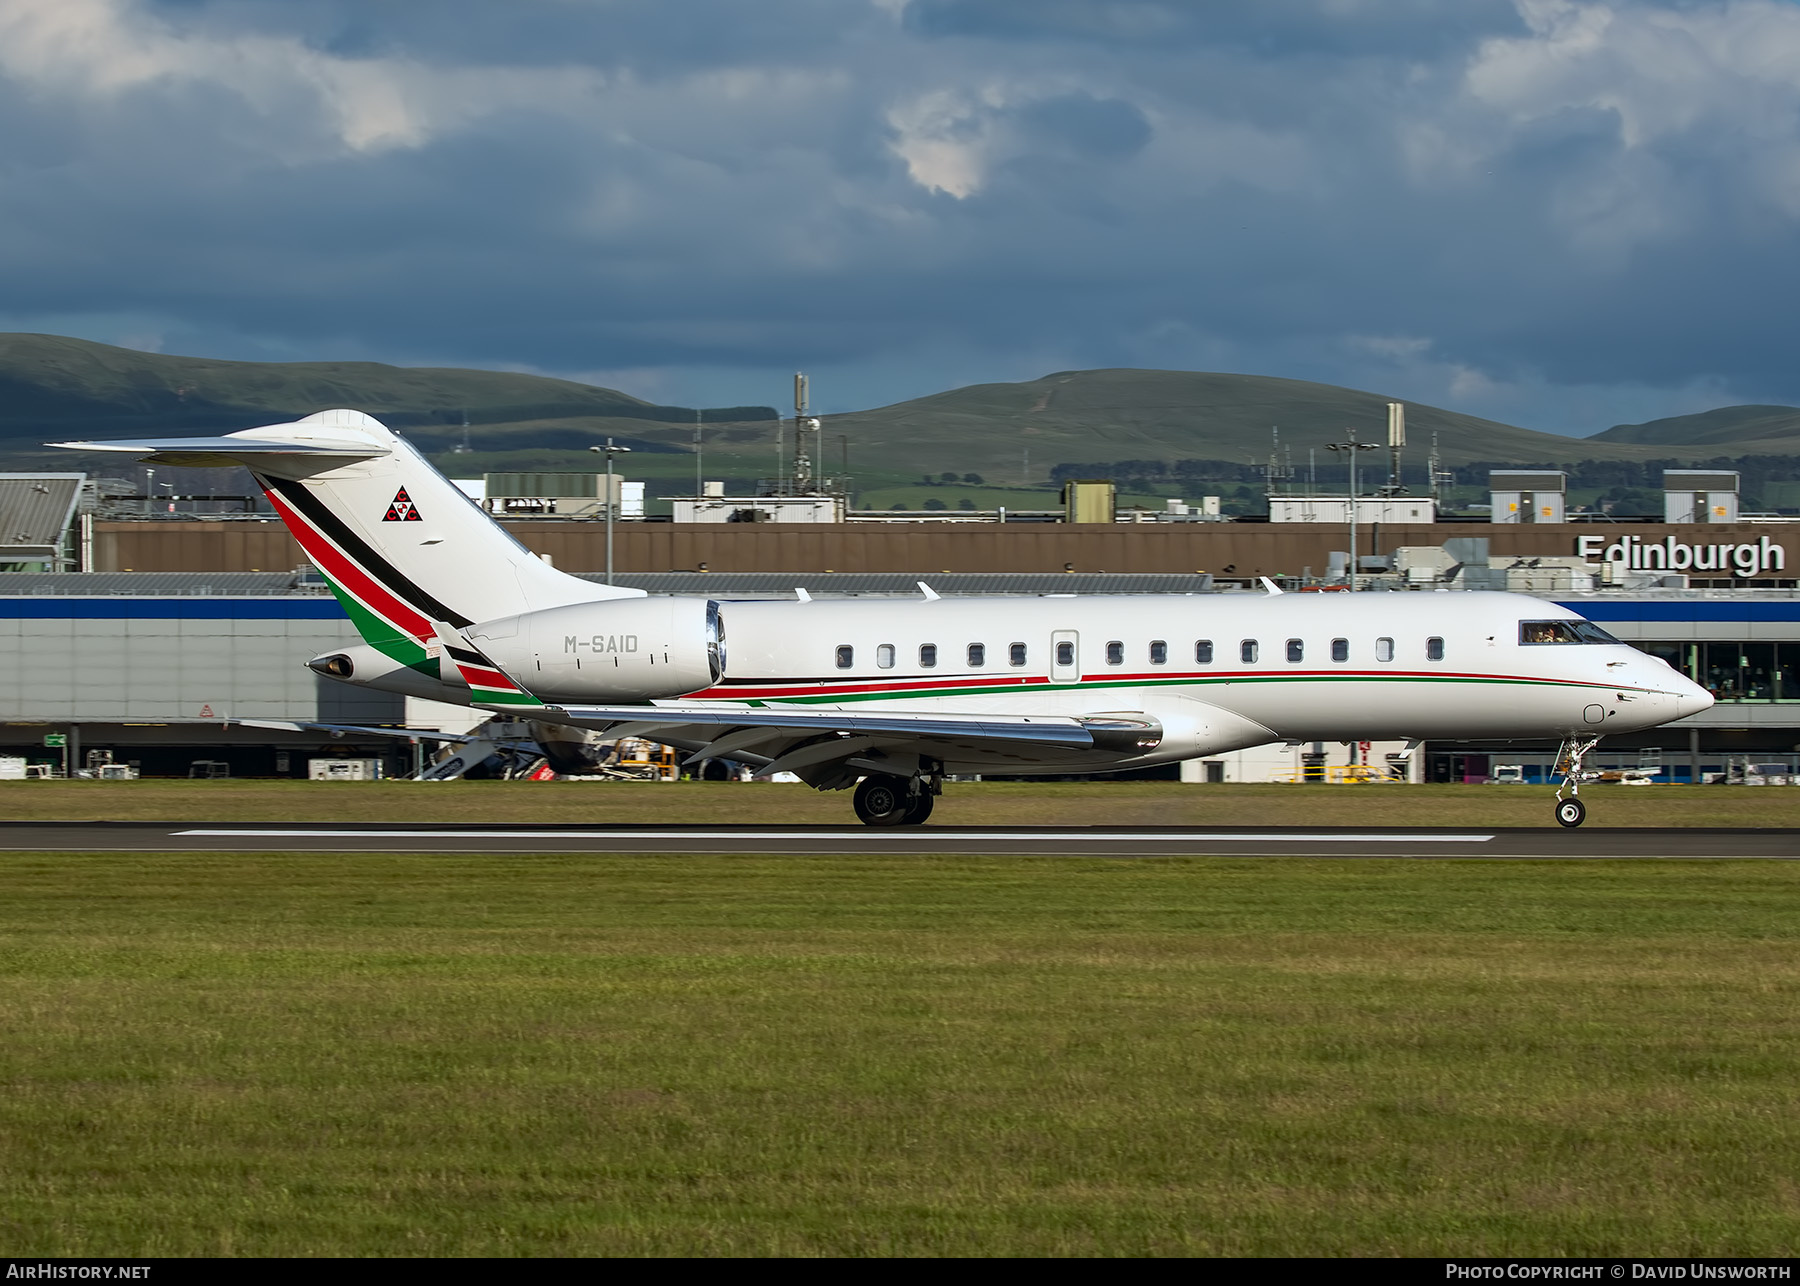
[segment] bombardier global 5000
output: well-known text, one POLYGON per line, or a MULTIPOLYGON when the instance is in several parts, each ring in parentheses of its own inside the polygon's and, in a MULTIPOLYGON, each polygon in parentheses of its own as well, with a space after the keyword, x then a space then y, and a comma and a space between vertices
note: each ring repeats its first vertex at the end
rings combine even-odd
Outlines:
POLYGON ((1710 707, 1713 697, 1663 662, 1616 640, 1574 612, 1540 599, 1500 593, 1244 594, 939 598, 923 585, 918 599, 725 602, 646 594, 565 575, 534 556, 393 432, 362 412, 334 410, 220 437, 55 444, 135 454, 157 464, 247 466, 356 626, 364 643, 308 661, 313 670, 350 684, 524 716, 542 723, 657 740, 701 758, 724 757, 794 774, 819 790, 853 788, 856 814, 872 826, 924 822, 947 774, 1105 774, 1280 741, 1392 739, 1558 739, 1564 744, 1555 815, 1567 827, 1582 822, 1583 761, 1601 736, 1647 729, 1710 707))

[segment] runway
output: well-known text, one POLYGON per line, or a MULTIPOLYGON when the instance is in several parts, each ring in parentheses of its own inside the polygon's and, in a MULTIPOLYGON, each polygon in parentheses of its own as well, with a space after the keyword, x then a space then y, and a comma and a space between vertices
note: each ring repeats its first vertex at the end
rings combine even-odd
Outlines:
POLYGON ((1145 858, 1192 856, 1459 859, 1800 859, 1800 829, 1442 828, 1321 829, 1317 828, 954 827, 876 828, 828 826, 461 826, 196 823, 23 822, 0 824, 0 851, 283 851, 328 852, 740 854, 971 854, 1145 858))

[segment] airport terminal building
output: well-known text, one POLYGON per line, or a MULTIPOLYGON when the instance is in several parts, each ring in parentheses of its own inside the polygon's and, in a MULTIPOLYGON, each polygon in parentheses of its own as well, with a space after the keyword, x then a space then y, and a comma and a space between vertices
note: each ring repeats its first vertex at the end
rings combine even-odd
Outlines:
MULTIPOLYGON (((340 756, 383 760, 392 774, 412 770, 414 749, 408 740, 243 727, 237 720, 396 726, 459 733, 480 721, 470 710, 338 684, 305 668, 305 660, 358 641, 350 622, 318 578, 307 572, 0 574, 0 757, 79 768, 94 763, 136 764, 144 774, 185 776, 198 770, 241 776, 306 776, 312 758, 340 756)), ((1602 764, 1660 763, 1663 780, 1702 780, 1748 762, 1800 770, 1800 595, 1791 590, 1656 590, 1550 594, 1621 638, 1662 657, 1716 693, 1719 704, 1699 716, 1644 734, 1602 742, 1602 764)), ((939 593, 1218 593, 1199 575, 938 574, 927 576, 939 593)), ((1298 775, 1313 754, 1335 769, 1360 759, 1379 765, 1400 746, 1276 746, 1189 765, 1192 780, 1271 780, 1298 775)), ((1409 770, 1415 780, 1485 780, 1499 763, 1524 764, 1528 778, 1542 775, 1556 747, 1433 743, 1421 748, 1409 770)), ((771 573, 710 576, 702 588, 691 573, 619 575, 616 579, 658 592, 697 592, 724 599, 791 594, 792 575, 771 573)), ((917 594, 913 575, 819 574, 804 578, 812 594, 917 594)))
MULTIPOLYGON (((732 521, 696 512, 689 521, 595 520, 591 498, 575 519, 559 511, 505 522, 523 543, 559 568, 597 580, 610 563, 617 582, 647 591, 725 599, 793 595, 915 595, 922 580, 941 594, 1260 593, 1264 576, 1301 593, 1511 590, 1557 601, 1670 663, 1717 696, 1712 710, 1647 734, 1602 742, 1602 765, 1655 768, 1658 781, 1705 780, 1763 764, 1768 778, 1800 773, 1800 522, 1739 513, 1735 474, 1669 470, 1662 521, 1578 521, 1566 512, 1560 472, 1496 471, 1486 521, 1441 521, 1429 497, 1271 496, 1267 521, 1219 520, 1216 505, 1170 502, 1168 513, 1114 513, 1109 484, 1074 484, 1063 521, 1008 521, 1005 513, 860 521, 840 508, 732 521)), ((407 772, 424 752, 419 740, 247 727, 244 720, 466 732, 483 717, 466 709, 340 685, 305 669, 305 660, 357 641, 349 620, 280 522, 246 513, 105 520, 76 504, 80 474, 0 477, 0 528, 32 533, 10 564, 44 569, 0 574, 0 759, 64 766, 135 764, 146 774, 306 775, 312 758, 358 756, 407 772)), ((1385 771, 1400 745, 1272 745, 1184 766, 1191 781, 1276 780, 1372 765, 1385 771)), ((1411 780, 1471 781, 1545 774, 1556 747, 1432 743, 1404 760, 1411 780)))

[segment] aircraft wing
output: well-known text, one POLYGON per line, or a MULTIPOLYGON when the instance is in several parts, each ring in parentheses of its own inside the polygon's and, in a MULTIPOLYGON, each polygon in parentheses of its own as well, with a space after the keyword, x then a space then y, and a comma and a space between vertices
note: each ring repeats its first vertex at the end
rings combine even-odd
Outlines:
POLYGON ((828 732, 991 739, 1065 746, 1074 749, 1112 749, 1125 740, 1135 749, 1144 734, 1158 732, 1154 720, 1120 715, 1078 717, 887 713, 855 713, 834 709, 780 709, 714 702, 669 702, 645 706, 549 706, 530 712, 533 719, 611 731, 618 724, 632 725, 618 736, 650 736, 649 730, 674 728, 715 729, 763 728, 813 734, 828 732))
POLYGON ((1007 762, 1042 763, 1046 757, 1067 757, 1072 767, 1093 767, 1155 747, 1162 739, 1162 726, 1149 715, 1128 713, 1073 717, 845 712, 837 709, 776 709, 712 702, 673 702, 647 706, 548 706, 531 712, 532 719, 593 729, 612 737, 640 737, 688 750, 687 763, 721 757, 761 765, 764 772, 791 771, 822 790, 849 787, 863 772, 908 774, 923 761, 1003 765, 1007 762))
POLYGON ((476 736, 402 727, 383 727, 296 721, 245 719, 229 719, 228 723, 239 726, 291 732, 322 732, 337 736, 351 735, 388 737, 397 739, 428 740, 464 744, 480 739, 476 736))

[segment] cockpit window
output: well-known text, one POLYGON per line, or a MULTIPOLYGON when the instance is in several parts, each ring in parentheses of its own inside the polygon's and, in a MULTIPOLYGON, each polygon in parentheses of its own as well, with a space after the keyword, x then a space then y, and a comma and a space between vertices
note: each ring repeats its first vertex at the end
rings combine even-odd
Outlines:
POLYGON ((1591 621, 1576 619, 1569 620, 1520 621, 1519 642, 1528 645, 1551 644, 1616 644, 1620 641, 1591 621))

